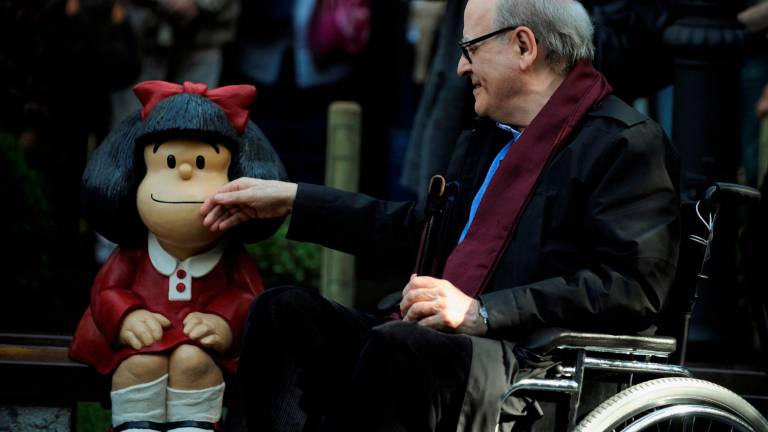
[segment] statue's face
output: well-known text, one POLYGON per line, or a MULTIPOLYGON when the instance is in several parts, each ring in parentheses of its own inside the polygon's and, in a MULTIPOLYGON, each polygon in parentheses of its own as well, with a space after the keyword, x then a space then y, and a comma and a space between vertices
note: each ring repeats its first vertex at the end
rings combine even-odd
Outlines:
POLYGON ((186 255, 199 253, 218 240, 221 234, 212 232, 203 225, 200 207, 204 200, 229 181, 228 170, 231 159, 231 152, 221 144, 216 146, 200 141, 179 139, 164 142, 160 146, 148 145, 143 149, 147 172, 137 190, 137 205, 139 214, 147 229, 156 235, 161 244, 186 255))

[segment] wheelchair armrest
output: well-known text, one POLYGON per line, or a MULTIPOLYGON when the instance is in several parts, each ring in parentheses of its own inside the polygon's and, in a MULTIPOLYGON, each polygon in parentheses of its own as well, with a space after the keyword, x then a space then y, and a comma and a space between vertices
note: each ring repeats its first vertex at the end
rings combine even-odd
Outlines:
POLYGON ((560 328, 545 328, 534 332, 520 345, 539 355, 545 355, 557 349, 582 349, 587 351, 608 352, 624 354, 667 356, 676 350, 676 341, 673 337, 658 336, 611 335, 607 334, 579 332, 560 328))

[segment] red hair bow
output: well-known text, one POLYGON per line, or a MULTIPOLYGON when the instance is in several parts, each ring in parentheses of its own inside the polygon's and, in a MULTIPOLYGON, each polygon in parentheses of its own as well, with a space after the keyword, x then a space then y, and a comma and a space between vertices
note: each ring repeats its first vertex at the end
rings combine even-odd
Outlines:
POLYGON ((134 92, 142 104, 141 118, 145 119, 161 100, 182 93, 189 93, 204 96, 221 107, 239 134, 243 133, 246 127, 249 115, 249 108, 256 96, 256 88, 251 85, 231 85, 209 90, 206 84, 185 81, 183 85, 159 80, 143 81, 133 87, 134 92))

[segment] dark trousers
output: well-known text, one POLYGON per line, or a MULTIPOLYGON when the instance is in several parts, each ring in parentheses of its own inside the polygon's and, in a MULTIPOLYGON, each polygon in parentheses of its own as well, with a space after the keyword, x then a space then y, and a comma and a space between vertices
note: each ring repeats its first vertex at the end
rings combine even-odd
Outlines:
POLYGON ((344 307, 307 290, 291 287, 282 287, 266 291, 255 301, 248 321, 240 363, 239 377, 247 422, 249 431, 455 431, 464 396, 472 355, 472 342, 467 336, 441 333, 412 323, 396 321, 388 322, 344 307))

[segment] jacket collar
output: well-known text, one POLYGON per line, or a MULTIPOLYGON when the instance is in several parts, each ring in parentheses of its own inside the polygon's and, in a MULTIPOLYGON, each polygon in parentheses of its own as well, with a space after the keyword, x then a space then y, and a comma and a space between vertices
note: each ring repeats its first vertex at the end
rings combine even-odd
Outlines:
POLYGON ((165 276, 169 276, 175 272, 177 268, 181 266, 187 269, 192 277, 198 278, 206 275, 218 264, 223 254, 224 246, 223 242, 219 242, 215 247, 208 251, 201 254, 190 257, 185 260, 181 261, 176 258, 165 251, 159 243, 155 235, 151 231, 148 235, 148 249, 151 262, 157 271, 165 276))

